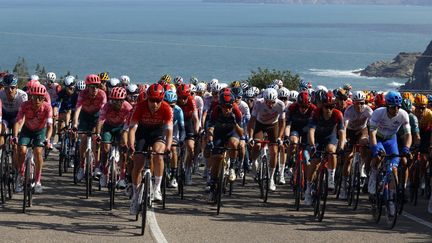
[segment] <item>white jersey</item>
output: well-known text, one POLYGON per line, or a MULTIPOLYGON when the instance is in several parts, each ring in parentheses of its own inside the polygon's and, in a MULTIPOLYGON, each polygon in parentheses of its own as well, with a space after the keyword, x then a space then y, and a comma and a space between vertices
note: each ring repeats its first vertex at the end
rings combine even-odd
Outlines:
POLYGON ((260 99, 256 99, 252 112, 252 116, 256 117, 257 121, 261 123, 266 125, 270 125, 275 123, 279 121, 277 120, 285 119, 285 107, 284 103, 280 100, 277 99, 275 104, 270 108, 265 102, 264 98, 258 98, 260 99))
POLYGON ((346 125, 347 129, 357 131, 366 128, 367 125, 369 120, 372 116, 373 111, 369 106, 365 105, 363 109, 360 113, 356 111, 354 105, 352 105, 347 108, 346 109, 344 113, 344 124, 346 125))
POLYGON ((53 83, 51 88, 46 87, 48 93, 50 97, 52 102, 56 101, 58 99, 59 85, 58 83, 53 83))
POLYGON ((288 115, 289 111, 289 106, 295 102, 293 102, 288 100, 284 102, 285 106, 285 108, 284 112, 286 115, 287 118, 289 114, 288 115))
POLYGON ((196 95, 194 96, 197 109, 198 113, 199 122, 201 123, 202 114, 203 112, 204 102, 202 98, 200 96, 196 95))
POLYGON ((246 120, 249 120, 251 116, 249 107, 245 101, 241 100, 240 99, 240 104, 239 102, 238 106, 242 114, 242 118, 246 120))
POLYGON ((409 122, 409 116, 407 112, 402 109, 399 109, 398 114, 394 117, 390 119, 387 114, 387 107, 382 107, 375 110, 372 115, 370 122, 370 130, 372 131, 377 130, 377 135, 384 139, 388 139, 392 137, 392 136, 396 134, 400 127, 402 127, 405 133, 411 133, 411 128, 409 122))
POLYGON ((5 90, 0 91, 0 98, 2 102, 2 109, 3 117, 7 117, 9 116, 16 117, 16 116, 21 105, 23 103, 28 100, 28 98, 27 93, 20 89, 17 89, 16 95, 12 101, 9 101, 6 94, 5 90))

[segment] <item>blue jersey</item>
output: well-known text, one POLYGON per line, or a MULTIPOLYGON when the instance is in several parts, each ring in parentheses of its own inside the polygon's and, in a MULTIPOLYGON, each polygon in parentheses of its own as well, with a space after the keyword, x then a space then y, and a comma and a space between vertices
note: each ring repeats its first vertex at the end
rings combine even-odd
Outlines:
POLYGON ((71 95, 68 94, 65 88, 58 93, 58 96, 56 102, 56 103, 61 105, 60 106, 59 112, 61 113, 66 111, 71 110, 75 107, 76 103, 76 99, 74 99, 74 96, 77 96, 75 92, 71 95))
POLYGON ((174 137, 178 137, 179 139, 179 141, 184 141, 185 135, 184 121, 184 117, 183 110, 177 105, 175 105, 173 109, 173 127, 174 131, 173 133, 174 137))

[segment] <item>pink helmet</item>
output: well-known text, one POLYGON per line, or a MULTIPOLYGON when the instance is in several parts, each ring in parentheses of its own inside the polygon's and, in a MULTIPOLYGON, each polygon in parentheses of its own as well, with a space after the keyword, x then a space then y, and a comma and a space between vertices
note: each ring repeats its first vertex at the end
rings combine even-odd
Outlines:
POLYGON ((109 98, 111 99, 120 100, 124 100, 126 97, 126 90, 122 87, 117 87, 113 88, 110 94, 109 98))
POLYGON ((87 76, 85 80, 85 83, 86 85, 99 84, 101 83, 101 81, 98 75, 92 74, 91 74, 87 76))
POLYGON ((46 89, 44 85, 38 84, 39 85, 35 85, 31 87, 29 91, 29 95, 39 95, 43 96, 47 93, 46 89))

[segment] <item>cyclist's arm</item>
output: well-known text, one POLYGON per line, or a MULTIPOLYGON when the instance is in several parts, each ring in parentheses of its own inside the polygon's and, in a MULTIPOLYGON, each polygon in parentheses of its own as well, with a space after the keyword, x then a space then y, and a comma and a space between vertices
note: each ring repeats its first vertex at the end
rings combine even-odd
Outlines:
POLYGON ((315 145, 315 129, 316 131, 315 127, 310 127, 309 130, 308 134, 309 144, 311 145, 315 145))
POLYGON ((199 133, 200 123, 198 116, 198 112, 196 111, 194 111, 192 117, 194 124, 194 130, 195 134, 198 134, 199 133))
POLYGON ((53 124, 51 123, 47 123, 47 130, 46 137, 47 141, 50 141, 52 134, 53 128, 53 124))
POLYGON ((13 137, 18 137, 18 133, 21 129, 25 121, 25 117, 23 117, 23 118, 17 121, 16 122, 13 126, 13 137))
POLYGON ((186 134, 184 122, 184 115, 182 110, 180 108, 179 111, 179 121, 178 119, 177 124, 179 132, 179 140, 183 142, 185 140, 186 134))
POLYGON ((344 149, 346 136, 346 131, 345 129, 342 129, 338 130, 339 139, 338 142, 338 148, 343 149, 344 149))
POLYGON ((205 126, 204 127, 207 115, 207 111, 203 111, 203 113, 201 119, 201 127, 204 128, 205 126))
POLYGON ((73 123, 73 127, 77 127, 78 125, 78 120, 82 106, 78 106, 80 107, 77 107, 74 114, 73 123))
POLYGON ((285 137, 289 137, 290 136, 291 124, 290 122, 286 125, 285 130, 285 137))
POLYGON ((405 133, 404 136, 404 146, 410 148, 412 143, 412 138, 411 133, 405 133))
POLYGON ((240 137, 243 136, 244 131, 242 127, 237 123, 236 122, 234 128, 236 132, 240 137))
POLYGON ((128 147, 130 148, 134 148, 135 146, 135 134, 138 126, 139 125, 135 123, 131 123, 131 125, 129 129, 129 133, 128 136, 129 134, 128 138, 129 136, 128 143, 129 141, 128 147))
POLYGON ((256 121, 256 117, 255 116, 251 116, 251 118, 248 124, 248 132, 249 138, 253 138, 254 129, 256 121))
POLYGON ((371 127, 369 132, 370 144, 371 147, 377 145, 377 138, 376 140, 377 129, 374 129, 371 127))
POLYGON ((209 127, 207 131, 207 139, 209 142, 213 141, 213 137, 214 127, 209 127))
POLYGON ((167 141, 166 147, 168 151, 171 149, 173 137, 173 126, 171 125, 167 125, 165 131, 166 131, 166 135, 167 141))

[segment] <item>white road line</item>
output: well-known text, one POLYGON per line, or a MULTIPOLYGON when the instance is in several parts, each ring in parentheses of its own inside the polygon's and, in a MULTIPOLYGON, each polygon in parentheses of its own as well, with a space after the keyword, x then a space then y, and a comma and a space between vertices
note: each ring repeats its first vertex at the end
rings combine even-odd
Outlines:
POLYGON ((406 212, 402 212, 404 213, 401 215, 405 216, 405 217, 410 219, 427 227, 432 229, 432 223, 426 221, 411 214, 406 212))
POLYGON ((150 234, 152 235, 154 240, 158 243, 166 243, 168 242, 162 232, 157 222, 155 214, 153 210, 153 209, 146 212, 148 213, 147 218, 149 225, 150 230, 150 234))

